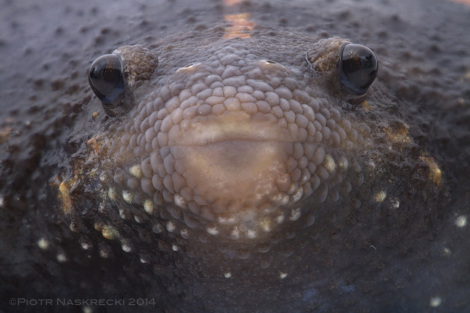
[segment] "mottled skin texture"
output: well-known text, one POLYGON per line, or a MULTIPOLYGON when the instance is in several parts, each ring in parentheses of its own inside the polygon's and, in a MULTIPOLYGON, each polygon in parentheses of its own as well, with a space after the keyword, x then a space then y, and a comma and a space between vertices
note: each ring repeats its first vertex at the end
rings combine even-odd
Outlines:
MULTIPOLYGON (((231 7, 215 2, 190 4, 178 0, 146 5, 89 7, 55 5, 53 0, 38 8, 19 8, 19 4, 7 2, 1 16, 3 33, 0 48, 1 58, 12 62, 1 67, 0 142, 1 309, 8 311, 84 311, 84 307, 9 306, 9 298, 155 298, 155 305, 140 307, 138 311, 293 312, 469 312, 469 229, 464 220, 469 217, 469 100, 468 9, 455 4, 425 1, 429 11, 421 11, 422 1, 411 2, 408 7, 394 7, 386 4, 319 2, 314 5, 299 1, 286 5, 245 3, 231 7), (312 123, 322 115, 334 135, 311 136, 316 149, 321 146, 326 156, 308 157, 315 162, 311 187, 290 193, 287 201, 272 211, 248 208, 244 202, 234 211, 251 219, 222 224, 217 214, 233 217, 225 205, 206 205, 215 188, 199 189, 200 203, 190 205, 191 197, 167 181, 148 183, 161 166, 158 159, 145 163, 157 149, 151 144, 154 137, 167 131, 164 125, 138 138, 167 113, 148 123, 151 114, 173 104, 169 112, 183 105, 169 100, 195 85, 197 73, 216 73, 230 64, 233 72, 261 68, 265 71, 256 78, 274 88, 282 87, 298 92, 297 101, 316 111, 312 123), (109 118, 87 85, 86 70, 94 58, 125 45, 140 45, 158 64, 144 61, 133 86, 127 88, 128 113, 109 118), (380 72, 364 103, 352 106, 338 89, 333 68, 323 66, 313 57, 328 48, 319 40, 336 36, 372 47, 380 59, 380 72), (255 24, 249 38, 223 38, 231 24, 223 16, 246 12, 255 24), (75 21, 74 25, 27 24, 32 15, 75 21), (143 173, 128 170, 138 163, 143 173), (232 55, 223 67, 219 66, 226 55, 232 55), (241 232, 233 238, 234 224, 241 232), (319 176, 316 189, 313 177, 319 176)), ((196 177, 197 187, 205 184, 198 171, 214 167, 212 163, 190 163, 199 156, 211 155, 225 171, 224 153, 236 155, 243 149, 255 156, 235 166, 237 178, 244 179, 243 166, 265 164, 264 159, 286 161, 289 155, 305 156, 294 147, 296 142, 309 142, 300 131, 278 131, 279 116, 267 129, 282 141, 263 135, 254 139, 248 122, 245 133, 227 131, 231 137, 214 150, 185 150, 183 154, 195 157, 182 163, 184 178, 196 177), (268 141, 273 150, 259 148, 268 141), (253 143, 239 143, 248 137, 253 143)), ((164 140, 157 146, 204 146, 191 131, 170 144, 164 140)), ((94 311, 128 312, 137 308, 126 306, 90 307, 94 311)), ((237 203, 237 195, 225 194, 221 197, 237 203)), ((269 101, 265 114, 274 113, 274 104, 269 101)), ((257 203, 263 208, 270 194, 257 203)), ((297 114, 309 116, 307 107, 297 114)), ((244 91, 253 96, 258 88, 244 91)), ((233 87, 239 80, 224 83, 233 87)), ((174 172, 165 164, 166 174, 174 172)))

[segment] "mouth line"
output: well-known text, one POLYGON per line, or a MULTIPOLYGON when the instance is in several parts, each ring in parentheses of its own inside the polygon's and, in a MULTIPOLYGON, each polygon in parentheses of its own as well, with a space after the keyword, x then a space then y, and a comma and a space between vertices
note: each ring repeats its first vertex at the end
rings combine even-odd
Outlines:
POLYGON ((241 142, 254 143, 258 142, 263 143, 292 143, 299 142, 298 140, 290 139, 278 139, 262 137, 230 137, 226 138, 219 138, 210 140, 204 139, 202 142, 188 143, 187 142, 181 143, 176 142, 165 147, 199 147, 220 144, 234 142, 241 142))
POLYGON ((210 118, 196 120, 181 127, 177 127, 174 132, 171 128, 168 134, 168 146, 202 146, 210 144, 223 143, 238 141, 255 142, 297 142, 302 141, 290 132, 288 128, 283 126, 281 120, 271 119, 259 119, 253 120, 249 115, 240 114, 230 114, 222 117, 210 118))

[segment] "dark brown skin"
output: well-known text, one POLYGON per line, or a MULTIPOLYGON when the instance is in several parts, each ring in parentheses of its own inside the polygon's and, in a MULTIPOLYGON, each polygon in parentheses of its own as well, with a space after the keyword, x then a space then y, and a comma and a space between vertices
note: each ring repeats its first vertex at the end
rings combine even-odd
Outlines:
MULTIPOLYGON (((402 7, 370 1, 348 4, 327 1, 313 4, 307 1, 227 4, 212 1, 195 3, 177 0, 145 4, 82 3, 66 5, 51 0, 40 5, 6 1, 0 12, 0 53, 2 60, 0 80, 0 310, 46 312, 108 312, 466 312, 470 311, 469 241, 470 195, 470 99, 469 8, 442 1, 414 1, 402 7), (315 141, 325 152, 326 158, 311 157, 319 162, 311 174, 321 178, 317 190, 294 193, 271 215, 260 210, 273 195, 265 196, 253 207, 256 186, 278 180, 277 174, 267 174, 265 165, 286 162, 290 143, 305 140, 270 125, 266 136, 258 133, 265 123, 253 128, 238 115, 218 120, 226 132, 206 146, 190 131, 167 145, 185 152, 174 152, 186 183, 198 182, 191 192, 200 196, 199 201, 174 191, 177 182, 149 184, 159 163, 151 170, 132 167, 151 157, 154 150, 144 151, 129 138, 152 112, 144 108, 160 97, 157 113, 186 87, 192 87, 192 74, 216 72, 217 63, 210 58, 230 50, 252 69, 265 69, 259 80, 267 83, 269 74, 281 79, 281 85, 306 93, 302 103, 312 107, 322 98, 320 110, 328 123, 327 110, 349 139, 315 141), (94 59, 125 45, 139 45, 153 61, 140 63, 138 83, 127 89, 125 108, 109 117, 87 83, 87 70, 94 59), (372 48, 380 61, 378 76, 364 100, 355 102, 338 87, 336 61, 324 61, 329 48, 321 39, 337 37, 372 48), (219 217, 250 216, 249 221, 235 224, 241 235, 231 236, 234 226, 222 223, 219 217), (124 299, 113 305, 90 305, 82 299, 124 299), (250 13, 237 36, 233 14, 250 13), (24 303, 24 299, 52 299, 53 305, 24 303), (57 299, 79 299, 77 305, 57 304, 57 299), (215 184, 213 179, 238 191, 231 193, 215 184), (147 299, 136 308, 134 298, 147 299), (165 87, 179 85, 166 95, 165 87), (319 171, 330 172, 327 179, 319 171), (237 122, 236 132, 230 125, 237 122)), ((202 119, 203 131, 215 128, 213 120, 202 119)), ((129 65, 137 59, 131 55, 124 64, 129 65)))

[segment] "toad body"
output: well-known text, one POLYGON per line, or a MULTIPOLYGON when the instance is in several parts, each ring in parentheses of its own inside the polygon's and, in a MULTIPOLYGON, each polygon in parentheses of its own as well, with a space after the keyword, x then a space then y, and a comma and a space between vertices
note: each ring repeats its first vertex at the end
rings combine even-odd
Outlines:
MULTIPOLYGON (((440 117, 451 101, 467 101, 465 92, 446 92, 446 81, 430 90, 415 91, 416 83, 408 83, 387 53, 380 57, 381 46, 369 48, 346 33, 332 34, 273 29, 269 24, 254 27, 251 15, 237 14, 220 24, 210 25, 185 32, 176 31, 164 37, 121 46, 96 59, 88 68, 88 104, 92 109, 76 115, 87 122, 74 121, 60 141, 45 150, 59 153, 55 162, 41 162, 45 174, 43 196, 25 196, 45 226, 33 236, 39 267, 54 287, 47 293, 33 270, 26 271, 41 291, 55 297, 146 298, 144 311, 171 312, 203 311, 212 312, 360 312, 441 307, 443 299, 457 312, 469 305, 457 293, 450 295, 454 283, 428 271, 453 260, 449 240, 454 232, 466 230, 464 174, 469 167, 461 160, 461 174, 447 157, 457 145, 455 138, 441 142, 439 150, 432 136, 426 138, 432 116, 441 118, 436 132, 449 133, 450 120, 440 117), (417 287, 428 282, 441 283, 442 289, 417 287), (457 188, 450 181, 455 179, 463 184, 457 188)), ((5 188, 2 206, 14 205, 12 194, 5 188)), ((414 74, 409 77, 418 82, 423 76, 414 74)), ((125 312, 131 309, 128 305, 116 308, 125 312)), ((38 291, 30 289, 26 294, 31 297, 38 291)), ((431 62, 427 71, 437 71, 431 62)), ((17 291, 9 286, 9 295, 17 291)), ((31 172, 41 172, 41 165, 31 172)))

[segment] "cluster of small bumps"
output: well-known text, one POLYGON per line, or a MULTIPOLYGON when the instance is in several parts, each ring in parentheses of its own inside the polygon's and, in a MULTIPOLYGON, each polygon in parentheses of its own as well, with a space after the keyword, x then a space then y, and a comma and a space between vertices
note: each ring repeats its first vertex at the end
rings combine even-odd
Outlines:
MULTIPOLYGON (((341 184, 343 175, 348 168, 347 152, 364 146, 370 129, 353 127, 351 121, 332 105, 328 96, 322 88, 314 85, 306 85, 307 74, 296 68, 287 68, 278 63, 262 59, 242 48, 229 46, 217 52, 206 61, 179 69, 138 104, 138 109, 131 114, 129 122, 119 132, 120 141, 114 153, 120 156, 120 162, 123 166, 115 177, 116 183, 123 184, 134 193, 143 193, 140 201, 148 206, 149 200, 158 205, 165 203, 175 205, 183 211, 187 210, 207 220, 234 224, 244 219, 241 215, 248 213, 242 207, 222 208, 214 206, 214 199, 202 193, 201 188, 186 178, 184 165, 178 162, 178 138, 195 123, 205 123, 231 112, 246 112, 252 120, 267 120, 279 126, 290 139, 286 168, 288 175, 276 182, 278 190, 259 200, 249 215, 251 220, 258 220, 271 214, 278 223, 283 220, 281 207, 287 207, 314 192, 318 192, 320 201, 325 201, 331 188, 341 184)), ((350 183, 348 187, 342 188, 348 193, 351 189, 350 183)))

